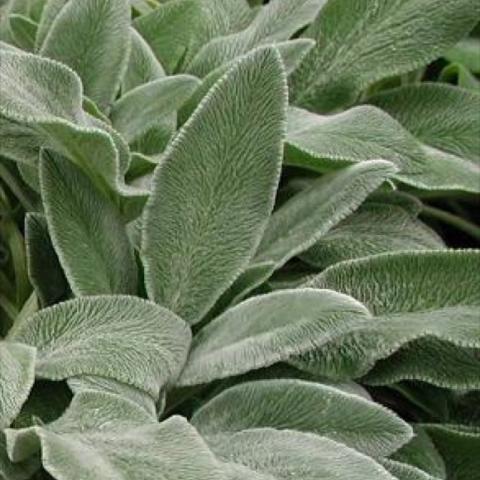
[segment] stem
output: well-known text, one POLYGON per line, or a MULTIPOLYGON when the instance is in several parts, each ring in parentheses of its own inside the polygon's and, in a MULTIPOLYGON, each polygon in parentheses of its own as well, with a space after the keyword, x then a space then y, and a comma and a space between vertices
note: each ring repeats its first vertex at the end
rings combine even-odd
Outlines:
POLYGON ((453 214, 443 210, 430 206, 424 205, 422 213, 426 216, 436 219, 444 223, 452 226, 466 233, 476 240, 480 241, 480 228, 474 224, 453 214))

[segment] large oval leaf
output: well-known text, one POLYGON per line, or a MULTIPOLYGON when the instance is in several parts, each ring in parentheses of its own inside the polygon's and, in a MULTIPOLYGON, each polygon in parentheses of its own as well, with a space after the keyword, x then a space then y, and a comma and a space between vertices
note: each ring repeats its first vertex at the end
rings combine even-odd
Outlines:
POLYGON ((369 318, 369 314, 363 305, 344 295, 329 291, 310 289, 298 289, 281 291, 249 299, 228 310, 205 327, 195 338, 189 360, 179 382, 184 385, 192 385, 240 374, 286 360, 295 355, 320 347, 343 332, 356 328, 369 318))
POLYGON ((198 410, 192 418, 192 424, 205 436, 221 433, 233 433, 254 428, 270 427, 283 430, 288 429, 313 433, 330 438, 371 456, 389 456, 412 437, 411 427, 386 409, 375 403, 364 399, 357 395, 349 394, 331 386, 297 380, 280 380, 276 379, 243 383, 225 390, 198 410))
POLYGON ((117 380, 144 390, 154 397, 158 396, 160 388, 174 380, 181 370, 185 361, 190 341, 190 332, 188 326, 174 314, 155 304, 134 297, 122 296, 98 296, 81 298, 69 301, 41 310, 17 327, 10 340, 37 347, 36 374, 43 378, 58 380, 79 375, 97 375, 117 380))
POLYGON ((121 77, 126 67, 130 42, 129 26, 130 22, 130 7, 127 0, 84 0, 68 2, 60 11, 56 17, 42 45, 41 54, 60 61, 69 66, 78 73, 82 80, 86 95, 97 103, 100 108, 107 109, 114 98, 120 85, 121 77))
POLYGON ((286 103, 285 76, 278 53, 272 49, 263 49, 243 58, 218 82, 180 132, 155 172, 151 196, 146 206, 144 235, 142 245, 147 290, 151 299, 166 306, 193 324, 199 321, 246 266, 252 257, 259 242, 272 208, 280 173, 284 119, 286 103), (253 114, 263 120, 253 127, 251 120, 253 114))
POLYGON ((315 435, 288 430, 282 431, 271 429, 253 429, 229 435, 220 435, 207 438, 209 445, 217 456, 226 462, 238 463, 266 475, 268 479, 281 480, 289 480, 296 477, 305 480, 332 480, 332 478, 358 480, 396 480, 387 471, 372 459, 354 450, 327 438, 315 435))

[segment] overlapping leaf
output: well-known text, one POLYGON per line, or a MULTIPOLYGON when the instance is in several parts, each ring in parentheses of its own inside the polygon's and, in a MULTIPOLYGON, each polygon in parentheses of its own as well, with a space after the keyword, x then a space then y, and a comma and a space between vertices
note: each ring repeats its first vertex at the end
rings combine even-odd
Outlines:
POLYGON ((443 241, 435 232, 414 216, 399 206, 373 202, 367 203, 320 239, 313 247, 301 255, 302 260, 318 268, 325 268, 338 262, 376 254, 406 250, 429 250, 445 248, 443 241))
POLYGON ((174 314, 159 306, 134 297, 122 296, 96 296, 76 299, 41 310, 18 327, 9 340, 35 346, 37 350, 36 372, 39 377, 58 380, 80 375, 96 375, 119 381, 146 391, 153 397, 157 397, 161 388, 175 379, 180 372, 185 361, 190 341, 190 332, 186 324, 174 314))
POLYGON ((480 292, 475 277, 480 257, 477 251, 427 251, 379 255, 333 265, 308 284, 318 288, 330 288, 350 295, 362 302, 376 315, 363 332, 356 332, 334 341, 323 349, 306 356, 297 364, 333 377, 354 378, 367 373, 377 361, 396 354, 381 363, 366 378, 373 383, 391 383, 405 378, 422 380, 460 388, 476 385, 478 380, 474 373, 480 366, 474 350, 479 348, 480 326, 478 319, 478 306, 480 302, 480 292), (462 375, 454 374, 460 368, 462 375), (445 369, 439 368, 441 361, 445 369))
POLYGON ((310 22, 315 16, 326 0, 298 0, 294 2, 287 0, 276 0, 263 7, 246 29, 228 36, 216 38, 202 48, 187 67, 188 72, 200 77, 204 77, 211 71, 259 46, 287 40, 295 33, 310 22))
POLYGON ((251 298, 226 311, 201 330, 195 337, 188 362, 178 382, 183 385, 192 385, 240 374, 287 360, 291 357, 319 348, 346 331, 357 328, 369 317, 369 313, 363 305, 346 296, 332 291, 308 289, 282 291, 251 298))
POLYGON ((285 480, 297 477, 307 480, 330 480, 334 478, 349 478, 353 480, 395 480, 392 476, 382 467, 372 459, 354 450, 327 438, 311 434, 287 430, 266 429, 254 429, 227 435, 219 435, 207 438, 209 445, 217 456, 226 462, 237 463, 265 475, 270 480, 285 480))
MULTIPOLYGON (((424 165, 414 179, 420 185, 425 184, 428 188, 445 189, 457 189, 480 193, 480 152, 478 146, 478 139, 480 132, 480 120, 478 113, 480 106, 480 94, 449 86, 424 83, 417 86, 404 87, 372 97, 368 102, 381 108, 387 112, 423 143, 424 165)), ((399 177, 408 176, 409 171, 399 173, 399 177)))
POLYGON ((108 109, 115 96, 120 85, 121 77, 126 67, 130 43, 130 12, 128 0, 84 0, 80 2, 68 2, 57 14, 42 45, 40 53, 48 57, 59 61, 69 66, 78 73, 82 81, 86 95, 96 102, 102 110, 108 109))
POLYGON ((60 419, 48 425, 20 430, 7 430, 8 451, 11 458, 18 461, 41 449, 43 467, 56 478, 81 478, 87 480, 124 480, 167 480, 171 478, 181 478, 187 480, 222 480, 222 468, 195 430, 182 417, 173 417, 165 422, 159 423, 136 405, 117 396, 105 393, 85 392, 75 396, 70 407, 60 419))
POLYGON ((225 433, 234 433, 254 428, 266 428, 287 429, 313 433, 330 438, 371 456, 388 456, 411 438, 411 428, 391 412, 372 402, 355 395, 349 394, 330 386, 297 380, 282 380, 278 379, 243 383, 225 390, 202 407, 193 415, 192 422, 203 436, 207 436, 225 433))
POLYGON ((292 77, 292 103, 317 112, 327 112, 354 102, 361 90, 378 80, 411 71, 437 58, 473 28, 480 15, 480 8, 476 0, 380 0, 373 4, 360 0, 329 0, 305 35, 316 40, 318 45, 307 55, 302 65, 292 77))

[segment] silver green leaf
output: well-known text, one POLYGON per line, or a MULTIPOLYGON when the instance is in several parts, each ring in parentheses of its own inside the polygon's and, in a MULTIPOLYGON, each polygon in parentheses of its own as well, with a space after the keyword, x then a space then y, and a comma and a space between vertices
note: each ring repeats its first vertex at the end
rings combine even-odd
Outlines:
POLYGON ((70 0, 47 0, 41 14, 36 36, 35 43, 35 49, 36 51, 40 50, 51 27, 54 21, 60 12, 70 0))
POLYGON ((437 477, 434 477, 423 471, 413 466, 396 461, 392 460, 385 460, 381 462, 384 467, 398 480, 441 480, 437 477))
POLYGON ((289 480, 293 478, 298 478, 304 480, 332 480, 332 478, 358 480, 396 480, 383 467, 370 458, 342 444, 327 438, 311 434, 287 430, 281 431, 266 428, 247 430, 233 434, 219 435, 205 438, 211 449, 224 462, 237 463, 265 475, 267 480, 289 480))
POLYGON ((99 192, 84 174, 76 166, 64 159, 51 155, 43 154, 40 165, 40 178, 42 197, 50 234, 54 248, 58 256, 73 293, 78 296, 117 293, 135 294, 137 290, 137 267, 132 246, 129 241, 124 222, 117 208, 99 192))
POLYGON ((192 324, 197 323, 248 264, 257 247, 272 209, 281 167, 286 99, 285 75, 279 54, 274 49, 261 49, 242 59, 217 83, 179 133, 155 171, 151 195, 145 208, 145 222, 142 251, 147 289, 150 298, 175 312, 192 324), (257 125, 252 127, 251 120, 253 116, 264 119, 257 125))
MULTIPOLYGON (((177 75, 158 79, 139 86, 131 90, 114 103, 111 113, 111 119, 113 126, 125 139, 128 143, 132 143, 153 128, 164 122, 181 107, 199 85, 200 81, 194 77, 187 75, 177 75)), ((175 127, 174 123, 171 134, 175 127)))
POLYGON ((414 216, 399 206, 373 202, 368 202, 360 207, 358 211, 348 217, 324 236, 311 248, 301 255, 302 260, 315 267, 322 269, 339 262, 381 253, 385 253, 406 250, 425 250, 444 249, 445 245, 438 234, 414 216))
POLYGON ((62 479, 103 480, 168 480, 172 479, 193 480, 223 480, 221 466, 196 431, 186 420, 180 417, 173 417, 163 423, 159 423, 136 405, 115 395, 93 392, 86 392, 75 395, 71 405, 61 418, 48 425, 20 430, 6 430, 9 457, 19 460, 41 449, 43 467, 56 478, 62 479))
POLYGON ((273 262, 278 268, 295 256, 312 246, 326 233, 339 222, 360 206, 367 196, 397 171, 395 167, 391 162, 379 160, 374 160, 347 167, 320 178, 309 188, 295 196, 282 206, 272 215, 256 254, 254 263, 273 262))
POLYGON ((318 434, 344 444, 370 456, 378 457, 390 455, 410 439, 412 435, 411 427, 390 411, 371 401, 366 400, 357 395, 346 393, 331 386, 291 379, 274 379, 243 383, 225 390, 194 413, 192 423, 202 435, 206 436, 224 433, 235 433, 243 430, 268 427, 282 430, 287 429, 318 434))
POLYGON ((187 53, 191 43, 203 20, 203 11, 201 2, 196 0, 172 0, 161 4, 151 12, 136 19, 133 24, 136 29, 147 42, 165 70, 169 74, 177 71, 182 59, 187 53))
POLYGON ((128 65, 122 81, 122 92, 123 94, 143 84, 165 77, 165 71, 148 44, 138 32, 134 29, 130 27, 131 37, 131 46, 128 65))
POLYGON ((23 404, 26 400, 33 385, 35 368, 36 350, 30 346, 19 343, 8 342, 0 340, 0 431, 8 427, 18 414, 23 404))
POLYGON ((65 302, 42 310, 35 314, 18 327, 9 340, 35 346, 37 350, 36 373, 39 377, 58 380, 80 375, 95 375, 119 381, 146 391, 155 398, 163 386, 175 380, 183 367, 189 347, 191 334, 187 325, 178 317, 164 308, 136 297, 120 296, 97 296, 81 298, 65 302))
POLYGON ((211 71, 259 46, 273 44, 277 42, 288 40, 291 36, 314 19, 325 0, 297 0, 293 2, 289 0, 275 0, 262 7, 260 11, 246 29, 228 36, 215 38, 201 49, 186 69, 189 73, 203 78, 211 71))
POLYGON ((363 0, 329 0, 305 35, 316 40, 317 44, 294 74, 291 81, 292 103, 317 112, 327 112, 353 103, 362 89, 381 79, 409 72, 428 63, 440 56, 474 27, 480 15, 480 4, 475 0, 379 0, 372 4, 363 0))
POLYGON ((82 81, 86 94, 103 110, 108 110, 120 86, 121 78, 127 65, 130 45, 130 7, 127 0, 84 0, 68 2, 56 16, 42 45, 40 54, 59 61, 69 66, 78 73, 82 81))
MULTIPOLYGON (((478 138, 480 130, 480 118, 478 114, 480 107, 480 94, 445 85, 424 83, 419 85, 403 87, 382 93, 367 100, 390 114, 410 132, 422 142, 425 155, 425 165, 414 179, 420 186, 424 185, 430 189, 457 189, 480 193, 480 152, 478 146, 478 138)), ((399 177, 408 176, 408 171, 400 173, 399 177)))
POLYGON ((349 330, 359 328, 370 316, 365 307, 348 296, 326 290, 303 289, 281 291, 251 298, 231 308, 215 319, 198 333, 194 340, 188 362, 178 382, 182 385, 192 385, 206 383, 216 379, 237 375, 259 368, 266 367, 320 347, 332 339, 349 330))

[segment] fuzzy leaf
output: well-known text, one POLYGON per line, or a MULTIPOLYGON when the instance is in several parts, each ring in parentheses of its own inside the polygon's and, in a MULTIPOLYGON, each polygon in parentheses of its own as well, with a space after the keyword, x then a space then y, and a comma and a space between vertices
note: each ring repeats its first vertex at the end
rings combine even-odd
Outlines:
POLYGON ((197 78, 187 75, 178 75, 158 79, 135 88, 119 99, 113 106, 111 116, 113 127, 122 134, 127 142, 131 143, 165 120, 179 109, 191 95, 201 82, 197 78))
POLYGON ((478 53, 480 48, 480 41, 478 38, 470 37, 461 40, 444 55, 446 59, 453 63, 458 63, 463 65, 474 73, 479 74, 480 72, 480 57, 478 53))
POLYGON ((439 480, 438 477, 434 477, 417 468, 410 465, 404 464, 400 462, 392 460, 385 460, 381 462, 384 467, 398 480, 439 480))
POLYGON ((23 404, 26 400, 34 382, 35 361, 36 355, 35 348, 17 343, 4 342, 0 340, 0 431, 8 427, 18 414, 23 404))
POLYGON ((126 165, 116 148, 117 143, 108 128, 99 121, 93 122, 91 118, 82 111, 82 85, 77 75, 67 67, 51 60, 28 54, 18 54, 0 50, 0 62, 2 66, 0 74, 0 115, 13 122, 32 129, 41 139, 41 145, 50 148, 68 158, 83 170, 100 191, 111 197, 119 193, 126 196, 138 195, 136 189, 127 188, 120 174, 126 165))
POLYGON ((297 477, 303 480, 330 480, 334 478, 357 480, 396 480, 387 471, 372 459, 354 450, 327 438, 311 434, 287 430, 281 431, 266 428, 249 430, 233 434, 219 435, 207 438, 209 445, 217 456, 226 462, 238 463, 255 471, 266 475, 269 480, 287 480, 297 477))
POLYGON ((246 53, 256 47, 287 40, 295 33, 310 22, 317 14, 325 0, 297 0, 293 2, 289 0, 276 0, 264 6, 246 29, 228 36, 216 38, 202 48, 195 57, 186 70, 190 73, 199 77, 204 77, 213 70, 246 53))
POLYGON ((43 9, 41 15, 37 31, 35 42, 35 49, 36 51, 40 50, 51 28, 53 23, 60 12, 63 8, 70 0, 47 0, 43 9))
POLYGON ((204 437, 221 433, 234 433, 244 430, 267 427, 279 429, 287 429, 318 434, 344 444, 368 455, 377 457, 390 455, 412 437, 411 428, 393 413, 374 403, 355 395, 349 394, 330 386, 296 380, 266 380, 239 384, 224 391, 198 410, 192 418, 192 423, 204 437))
POLYGON ((439 236, 430 228, 399 206, 372 202, 368 202, 324 236, 311 248, 301 255, 302 260, 313 266, 322 269, 339 262, 381 253, 386 253, 405 250, 423 250, 444 249, 445 245, 439 236))
POLYGON ((149 14, 138 17, 134 22, 134 26, 149 45, 164 68, 170 74, 176 71, 182 59, 186 54, 202 19, 203 19, 201 2, 194 0, 172 0, 160 5, 149 14))
POLYGON ((370 193, 378 187, 396 171, 392 163, 380 160, 376 160, 354 165, 320 178, 307 190, 298 194, 280 208, 272 215, 254 260, 255 263, 274 262, 279 268, 290 259, 312 246, 316 241, 361 204, 370 193))
POLYGON ((379 0, 373 5, 363 0, 330 0, 321 11, 316 20, 304 36, 317 40, 317 45, 307 56, 292 78, 292 103, 319 112, 327 112, 354 102, 361 90, 379 80, 412 71, 439 57, 448 48, 452 46, 474 27, 480 15, 480 4, 475 0, 379 0))
POLYGON ((179 381, 183 385, 193 385, 240 374, 287 360, 291 357, 321 346, 347 330, 356 328, 370 316, 364 306, 349 297, 330 291, 310 289, 300 289, 282 291, 251 298, 226 311, 201 330, 194 340, 188 362, 179 381))
POLYGON ((480 95, 461 89, 450 86, 430 84, 404 87, 383 93, 369 99, 368 101, 386 111, 423 143, 427 162, 416 180, 430 188, 445 189, 457 189, 480 193, 480 152, 478 148, 478 137, 480 133, 480 118, 478 114, 480 107, 480 95))
POLYGON ((21 430, 7 430, 7 439, 10 456, 16 459, 21 458, 41 448, 43 466, 50 473, 59 479, 81 478, 85 480, 127 480, 168 480, 172 479, 193 480, 223 480, 219 464, 194 429, 182 417, 173 417, 162 423, 158 423, 138 406, 117 396, 104 393, 86 392, 75 396, 70 407, 61 418, 49 425, 21 430))
POLYGON ((143 84, 165 77, 165 71, 148 44, 143 38, 135 29, 131 28, 131 46, 128 66, 122 81, 122 92, 123 94, 143 84))
POLYGON ((152 194, 146 206, 144 235, 142 245, 147 290, 151 299, 168 307, 192 324, 198 322, 241 272, 253 256, 272 208, 280 173, 285 103, 285 76, 279 55, 272 48, 255 52, 241 60, 219 81, 180 132, 156 170, 152 187, 152 194), (264 119, 252 128, 251 115, 264 119))
POLYGON ((395 254, 386 254, 335 264, 307 284, 313 288, 330 288, 346 293, 361 301, 377 316, 357 331, 335 340, 321 350, 312 351, 294 364, 303 368, 335 378, 356 378, 367 373, 377 361, 382 359, 369 374, 366 380, 371 383, 380 384, 391 383, 405 378, 422 380, 440 385, 462 388, 479 383, 473 372, 480 366, 473 349, 480 348, 480 326, 477 313, 480 302, 480 291, 475 280, 476 265, 480 259, 477 251, 420 252, 402 252, 395 254), (463 363, 462 375, 452 373, 463 363), (445 370, 439 369, 439 361, 445 365, 445 370), (456 285, 455 290, 448 287, 452 284, 456 285))
POLYGON ((40 175, 42 196, 52 242, 73 292, 76 296, 115 293, 136 293, 137 285, 137 268, 132 247, 129 241, 124 223, 117 209, 99 192, 94 187, 86 176, 76 167, 66 160, 48 155, 43 155, 40 166, 40 175))
POLYGON ((103 110, 107 110, 114 98, 120 85, 121 77, 127 65, 130 42, 129 28, 130 22, 130 8, 127 0, 84 0, 68 2, 60 11, 53 22, 40 51, 43 55, 59 61, 69 66, 78 73, 82 80, 86 95, 92 99, 103 110))
POLYGON ((37 458, 32 458, 24 462, 18 463, 12 463, 8 457, 6 449, 6 440, 3 432, 0 430, 0 477, 3 480, 30 480, 35 471, 39 469, 39 462, 37 458))
POLYGON ((162 307, 135 297, 121 296, 97 296, 80 298, 62 303, 42 310, 31 317, 16 329, 10 340, 20 342, 37 347, 36 373, 39 377, 57 380, 79 375, 96 375, 119 381, 144 390, 154 397, 158 395, 160 388, 177 377, 186 358, 190 341, 190 332, 184 322, 175 315, 162 307))
POLYGON ((13 14, 8 18, 11 31, 14 39, 17 45, 23 49, 31 52, 34 48, 36 33, 38 26, 35 22, 28 17, 21 15, 17 14, 13 14))

